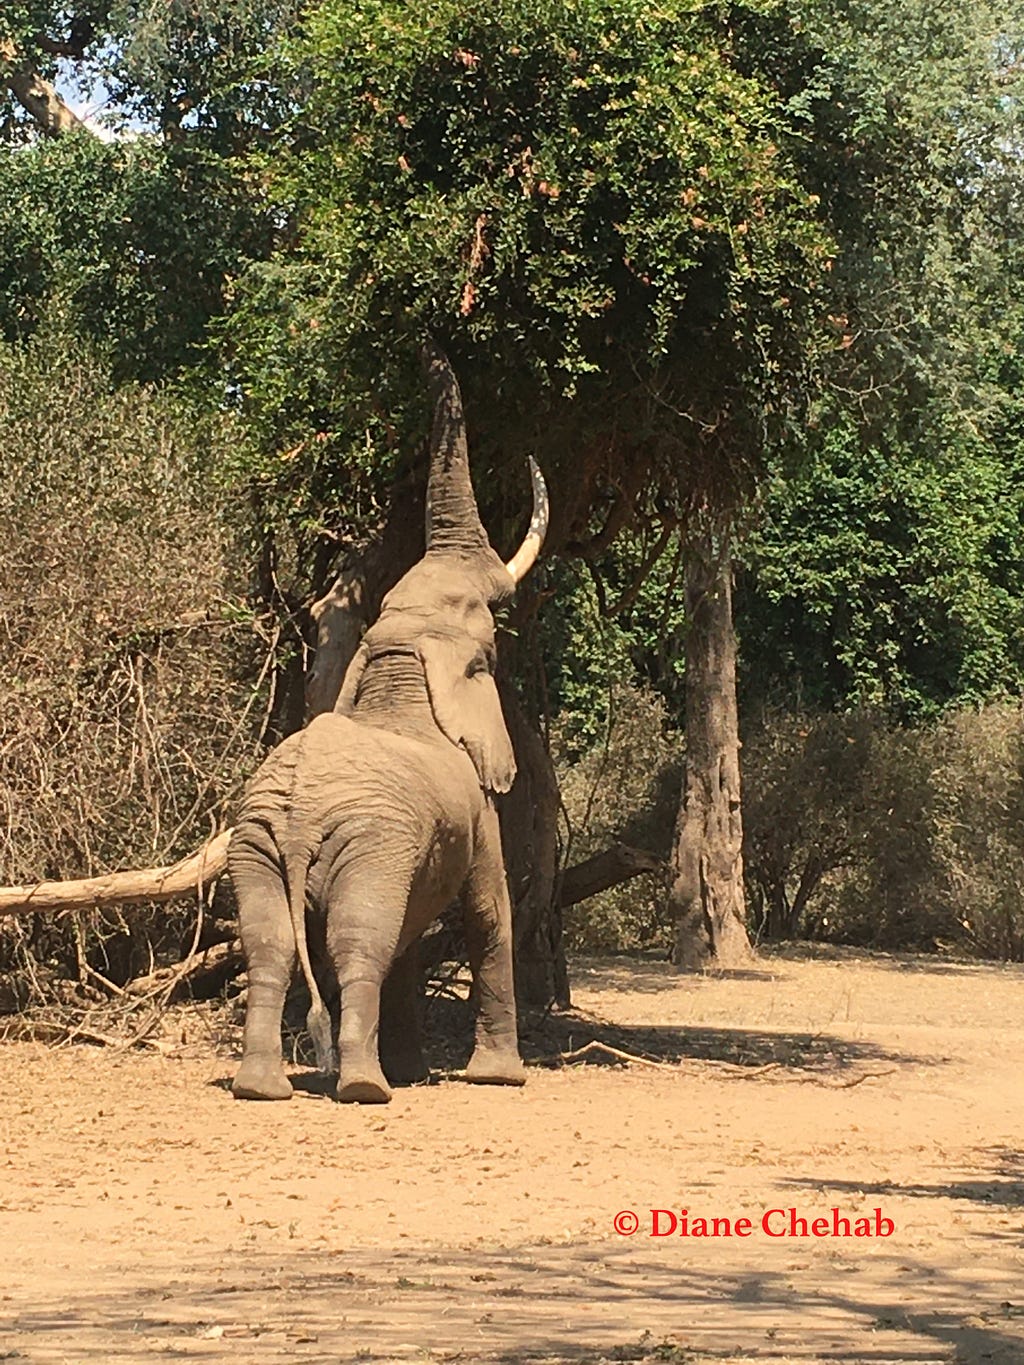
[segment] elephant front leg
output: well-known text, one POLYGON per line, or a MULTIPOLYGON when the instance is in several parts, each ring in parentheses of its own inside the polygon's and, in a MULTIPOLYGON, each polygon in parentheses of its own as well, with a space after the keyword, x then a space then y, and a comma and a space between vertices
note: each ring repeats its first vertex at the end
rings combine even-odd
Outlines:
POLYGON ((282 1064, 281 1025, 285 995, 292 977, 296 954, 286 897, 278 870, 270 858, 256 850, 239 850, 230 859, 231 876, 238 900, 242 944, 248 967, 248 987, 242 1061, 231 1088, 237 1099, 290 1100, 293 1089, 282 1064))
POLYGON ((511 908, 502 856, 497 815, 491 808, 486 812, 478 840, 477 851, 466 887, 466 936, 477 1001, 476 1044, 464 1076, 468 1081, 484 1084, 524 1085, 527 1076, 518 1049, 517 1019, 513 975, 513 943, 511 908))

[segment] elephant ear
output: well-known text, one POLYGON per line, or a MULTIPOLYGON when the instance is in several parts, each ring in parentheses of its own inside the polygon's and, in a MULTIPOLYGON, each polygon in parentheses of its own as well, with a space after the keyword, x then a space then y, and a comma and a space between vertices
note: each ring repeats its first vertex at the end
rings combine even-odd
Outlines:
POLYGON ((417 651, 424 668, 430 702, 437 725, 452 743, 464 748, 474 763, 481 787, 490 792, 508 792, 515 777, 516 767, 511 742, 505 726, 498 691, 484 651, 473 639, 425 636, 417 642, 417 651))
POLYGON ((351 715, 354 708, 360 682, 369 660, 369 648, 361 642, 347 669, 334 709, 335 714, 351 715))

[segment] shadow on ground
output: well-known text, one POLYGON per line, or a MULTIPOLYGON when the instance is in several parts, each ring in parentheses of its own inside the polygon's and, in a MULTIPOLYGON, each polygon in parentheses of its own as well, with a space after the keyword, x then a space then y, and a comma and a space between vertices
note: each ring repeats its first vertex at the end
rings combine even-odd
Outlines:
POLYGON ((980 1149, 976 1152, 978 1177, 933 1183, 904 1183, 889 1180, 872 1183, 861 1181, 838 1181, 832 1178, 816 1179, 812 1176, 786 1179, 784 1183, 793 1186, 880 1196, 893 1195, 924 1199, 937 1198, 968 1201, 982 1205, 1012 1209, 1024 1209, 1024 1153, 1003 1147, 980 1149))
POLYGON ((725 1274, 681 1262, 670 1248, 621 1245, 522 1246, 514 1250, 356 1251, 321 1257, 258 1254, 217 1266, 200 1266, 157 1289, 128 1275, 118 1293, 82 1295, 62 1305, 24 1305, 0 1325, 15 1354, 25 1345, 28 1359, 72 1359, 79 1364, 160 1358, 255 1362, 463 1360, 519 1365, 523 1362, 685 1361, 689 1365, 740 1355, 770 1361, 921 1365, 955 1361, 962 1365, 1017 1365, 1024 1356, 1024 1308, 1007 1300, 1001 1281, 981 1296, 969 1272, 939 1271, 887 1250, 841 1275, 756 1269, 725 1274))
MULTIPOLYGON (((724 1063, 743 1068, 778 1067, 825 1075, 842 1075, 857 1064, 934 1063, 934 1058, 927 1059, 887 1049, 870 1041, 847 1039, 825 1033, 808 1033, 705 1026, 617 1025, 575 1009, 553 1014, 528 1014, 520 1020, 520 1049, 528 1066, 563 1066, 565 1054, 597 1042, 639 1058, 670 1064, 691 1061, 724 1063)), ((443 1070, 456 1070, 464 1067, 471 1051, 473 1022, 471 1010, 465 1001, 442 998, 432 1002, 427 1015, 426 1048, 431 1067, 443 1070)), ((578 1062, 586 1065, 623 1066, 626 1060, 595 1051, 578 1062)))
MULTIPOLYGON (((554 1013, 526 1013, 520 1017, 520 1051, 527 1066, 560 1067, 568 1064, 566 1057, 594 1042, 629 1055, 629 1059, 595 1049, 583 1057, 570 1059, 573 1065, 624 1067, 630 1058, 671 1065, 686 1062, 723 1063, 755 1073, 759 1068, 806 1073, 817 1077, 855 1080, 857 1070, 868 1064, 895 1066, 900 1064, 937 1065, 937 1059, 889 1049, 870 1041, 849 1039, 829 1034, 705 1026, 617 1025, 575 1009, 554 1013)), ((427 1002, 424 1032, 424 1051, 434 1082, 443 1074, 464 1070, 473 1047, 474 1013, 468 1001, 443 995, 427 1002)), ((295 1090, 316 1096, 332 1095, 335 1078, 311 1072, 290 1075, 295 1090)), ((312 1048, 304 1037, 293 1050, 296 1064, 313 1066, 312 1048)), ((230 1088, 230 1078, 218 1077, 209 1084, 225 1090, 230 1088)))
POLYGON ((845 945, 796 941, 760 946, 763 963, 770 969, 772 963, 816 961, 838 964, 858 963, 882 970, 940 977, 960 976, 973 978, 1018 976, 1024 983, 1024 963, 941 955, 890 951, 845 945))
POLYGON ((631 993, 656 995, 679 988, 681 982, 697 990, 705 983, 724 980, 770 982, 780 980, 780 972, 773 969, 773 961, 765 956, 753 967, 710 971, 680 971, 663 958, 648 957, 640 959, 613 957, 611 958, 574 960, 571 969, 571 982, 574 989, 624 990, 631 993))

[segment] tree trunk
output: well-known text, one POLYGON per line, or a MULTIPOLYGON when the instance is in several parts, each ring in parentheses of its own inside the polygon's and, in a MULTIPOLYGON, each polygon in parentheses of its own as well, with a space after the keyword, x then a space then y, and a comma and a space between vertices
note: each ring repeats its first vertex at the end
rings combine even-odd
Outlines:
POLYGON ((559 789, 551 759, 543 740, 529 722, 515 693, 508 685, 501 685, 503 710, 516 757, 517 777, 510 792, 499 799, 502 845, 513 910, 517 999, 525 1008, 569 1007, 570 995, 562 932, 561 906, 557 898, 559 789))
POLYGON ((745 924, 735 650, 731 597, 731 560, 727 545, 710 531, 694 535, 688 548, 685 593, 687 622, 686 653, 686 749, 683 789, 673 851, 670 908, 676 922, 675 961, 680 970, 741 965, 752 957, 745 924))
POLYGON ((333 710, 346 671, 367 627, 377 619, 384 596, 422 555, 424 546, 424 516, 423 489, 409 482, 394 487, 386 523, 365 548, 348 555, 330 590, 312 606, 311 614, 316 627, 316 645, 313 665, 306 679, 306 719, 333 710))

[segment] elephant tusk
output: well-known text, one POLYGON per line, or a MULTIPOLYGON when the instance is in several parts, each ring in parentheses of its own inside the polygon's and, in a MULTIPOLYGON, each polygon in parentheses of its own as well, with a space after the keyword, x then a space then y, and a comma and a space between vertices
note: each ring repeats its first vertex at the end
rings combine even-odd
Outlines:
POLYGON ((514 583, 518 583, 533 566, 542 548, 548 527, 549 513, 549 503, 547 487, 539 467, 531 455, 529 461, 533 495, 533 513, 527 533, 521 545, 511 560, 507 562, 506 568, 514 583))

